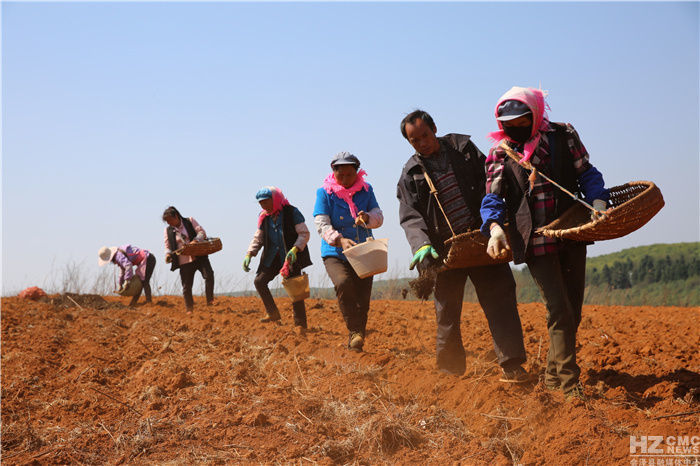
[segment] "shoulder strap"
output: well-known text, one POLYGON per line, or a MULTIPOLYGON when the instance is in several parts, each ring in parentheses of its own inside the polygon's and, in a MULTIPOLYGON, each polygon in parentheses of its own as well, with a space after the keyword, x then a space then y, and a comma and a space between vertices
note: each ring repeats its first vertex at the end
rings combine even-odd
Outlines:
POLYGON ((432 181, 427 172, 424 169, 424 175, 430 189, 430 192, 434 197, 450 229, 453 237, 455 234, 450 222, 438 198, 437 191, 432 181))

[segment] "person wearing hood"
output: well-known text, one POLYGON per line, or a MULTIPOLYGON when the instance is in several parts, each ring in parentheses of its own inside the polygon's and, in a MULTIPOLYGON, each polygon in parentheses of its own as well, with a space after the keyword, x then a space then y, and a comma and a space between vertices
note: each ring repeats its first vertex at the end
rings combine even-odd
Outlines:
MULTIPOLYGON (((98 263, 100 267, 111 262, 120 267, 119 285, 121 290, 134 275, 133 267, 136 266, 136 275, 141 281, 146 303, 151 303, 152 299, 150 280, 156 264, 156 257, 148 251, 129 244, 116 247, 102 247, 98 253, 98 263)), ((141 294, 141 290, 137 295, 133 296, 129 304, 131 308, 136 304, 141 294)))
POLYGON ((380 227, 383 223, 383 214, 378 204, 371 186, 363 180, 367 173, 360 169, 360 161, 356 156, 347 152, 340 152, 334 156, 331 162, 331 172, 317 191, 316 201, 313 214, 315 226, 322 239, 321 252, 325 268, 334 285, 339 307, 349 332, 348 349, 358 352, 362 350, 365 342, 366 328, 370 303, 373 277, 360 279, 343 254, 344 250, 364 241, 371 235, 371 229, 380 227))
POLYGON ((579 380, 580 369, 576 361, 576 332, 581 320, 585 279, 586 243, 544 237, 534 232, 559 217, 576 201, 535 172, 541 172, 571 192, 581 196, 598 211, 605 211, 609 196, 602 175, 589 161, 589 156, 575 129, 569 124, 550 122, 546 112, 545 95, 540 89, 513 87, 500 98, 494 112, 500 130, 489 134, 495 142, 486 161, 486 195, 481 203, 482 233, 489 238, 487 253, 493 257, 498 257, 507 249, 511 249, 515 264, 526 263, 546 305, 548 334, 550 339, 544 383, 548 389, 561 389, 567 397, 586 398, 579 380), (519 161, 513 160, 499 144, 504 143, 518 153, 519 161), (509 242, 503 229, 507 218, 509 222, 509 242), (536 169, 529 173, 523 166, 536 169))
MULTIPOLYGON (((279 188, 272 186, 261 188, 256 194, 256 198, 263 210, 259 215, 256 232, 249 246, 243 261, 243 270, 248 273, 251 260, 262 248, 263 252, 254 282, 255 287, 261 297, 267 314, 260 322, 272 322, 281 320, 281 316, 267 284, 280 273, 290 278, 301 275, 302 269, 312 264, 307 246, 310 236, 304 217, 298 209, 290 204, 279 188)), ((294 325, 302 331, 307 330, 307 318, 304 300, 292 302, 294 325)))
MULTIPOLYGON (((432 117, 426 111, 416 110, 405 117, 401 123, 401 134, 416 151, 405 164, 397 186, 397 196, 399 200, 399 219, 414 256, 408 268, 412 269, 417 265, 422 274, 429 269, 438 269, 448 252, 443 242, 452 236, 478 229, 481 223, 479 209, 485 186, 484 156, 467 135, 459 134, 436 135, 437 128, 432 117), (440 206, 429 188, 428 178, 434 182, 440 206)), ((466 369, 466 355, 460 331, 461 314, 466 280, 471 279, 488 323, 499 364, 502 370, 500 381, 507 383, 522 383, 529 379, 522 365, 526 360, 521 323, 518 315, 515 282, 508 264, 496 264, 486 266, 441 270, 437 273, 434 292, 437 325, 436 360, 438 369, 451 374, 462 375, 466 369)))
POLYGON ((174 206, 170 206, 163 211, 162 220, 168 224, 164 232, 164 239, 166 259, 166 263, 171 263, 171 271, 179 270, 186 309, 188 314, 192 313, 194 306, 192 291, 195 273, 199 270, 205 282, 205 293, 207 305, 213 304, 214 298, 214 273, 208 256, 191 256, 174 253, 186 244, 205 241, 207 237, 205 231, 193 217, 184 218, 174 206))

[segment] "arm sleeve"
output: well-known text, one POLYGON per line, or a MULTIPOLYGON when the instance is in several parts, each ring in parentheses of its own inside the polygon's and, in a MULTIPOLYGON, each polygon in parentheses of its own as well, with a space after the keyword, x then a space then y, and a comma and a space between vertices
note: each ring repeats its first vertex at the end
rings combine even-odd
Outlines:
POLYGON ((120 285, 125 281, 130 279, 133 275, 132 264, 128 259, 121 251, 117 251, 115 255, 115 261, 121 269, 120 277, 119 281, 120 285))
POLYGON ((505 182, 504 178, 505 158, 505 152, 501 149, 492 148, 485 162, 486 172, 486 194, 492 193, 502 198, 505 196, 505 182))
POLYGON ((591 165, 589 169, 579 175, 578 179, 582 192, 584 195, 586 202, 591 203, 596 199, 604 200, 607 204, 609 200, 609 191, 604 186, 604 182, 602 174, 593 166, 591 165))
POLYGON ((198 242, 204 241, 206 238, 206 233, 205 231, 197 221, 192 217, 190 217, 190 220, 194 229, 197 234, 193 240, 197 241, 198 242))
POLYGON ((495 222, 502 226, 503 226, 505 219, 505 203, 502 198, 492 193, 486 195, 482 200, 480 211, 481 217, 483 222, 481 228, 481 232, 485 237, 490 237, 490 227, 491 223, 495 222))
POLYGON ((295 227, 295 231, 297 234, 297 239, 293 246, 297 247, 298 250, 301 251, 305 248, 310 238, 310 233, 305 223, 305 219, 302 213, 295 206, 293 213, 293 220, 295 227))
POLYGON ((318 233, 329 245, 333 246, 337 246, 337 241, 342 238, 342 234, 333 228, 329 215, 316 215, 314 218, 314 223, 318 233))
POLYGON ((486 194, 482 200, 480 211, 482 222, 481 231, 484 236, 490 237, 490 227, 491 223, 495 222, 503 226, 505 219, 506 208, 504 200, 505 190, 504 170, 505 166, 505 151, 492 148, 485 162, 486 170, 486 194))
POLYGON ((164 230, 164 239, 165 253, 166 255, 172 252, 170 249, 170 247, 168 237, 168 228, 167 226, 164 230))
POLYGON ((384 219, 382 210, 378 206, 367 212, 369 219, 367 227, 370 229, 378 228, 382 226, 384 219))
POLYGON ((251 255, 249 256, 255 257, 262 247, 263 245, 263 237, 264 233, 262 229, 257 229, 252 240, 251 241, 247 250, 246 255, 251 255))
POLYGON ((302 222, 295 225, 295 230, 298 236, 296 241, 295 241, 294 245, 299 251, 303 251, 305 249, 308 242, 310 238, 310 233, 305 223, 302 222))
POLYGON ((418 196, 411 186, 410 179, 408 174, 403 174, 397 186, 397 197, 399 201, 399 220, 411 248, 413 255, 421 247, 425 245, 431 244, 426 223, 419 211, 415 207, 413 201, 418 196))

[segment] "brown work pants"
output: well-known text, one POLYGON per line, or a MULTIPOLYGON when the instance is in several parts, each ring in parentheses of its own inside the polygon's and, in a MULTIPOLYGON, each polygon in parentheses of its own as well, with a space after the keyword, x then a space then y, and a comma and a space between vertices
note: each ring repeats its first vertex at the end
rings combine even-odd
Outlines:
POLYGON ((565 246, 557 253, 530 257, 526 262, 533 278, 539 289, 547 310, 547 326, 550 339, 545 377, 548 384, 559 384, 564 393, 570 390, 579 382, 580 369, 576 361, 576 334, 581 318, 585 281, 586 245, 582 243, 572 243, 565 246))
POLYGON ((339 307, 349 332, 360 332, 364 337, 368 317, 373 279, 373 277, 368 277, 361 280, 347 261, 334 257, 323 257, 324 265, 330 278, 334 285, 339 307))

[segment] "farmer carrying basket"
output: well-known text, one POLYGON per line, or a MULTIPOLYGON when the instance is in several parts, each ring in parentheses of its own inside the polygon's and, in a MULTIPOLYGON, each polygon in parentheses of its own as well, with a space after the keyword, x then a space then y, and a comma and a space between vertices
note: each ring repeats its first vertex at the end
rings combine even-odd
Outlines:
MULTIPOLYGON (((262 248, 263 252, 254 282, 255 287, 261 297, 266 313, 261 322, 273 322, 281 320, 281 315, 269 289, 268 285, 278 274, 282 274, 285 280, 300 278, 309 279, 302 273, 302 269, 312 264, 307 246, 310 236, 304 217, 298 209, 290 203, 279 188, 267 185, 256 193, 256 199, 262 208, 257 221, 257 229, 245 255, 242 268, 246 272, 250 271, 251 258, 257 255, 262 248)), ((307 317, 304 299, 296 299, 292 297, 293 318, 295 327, 300 334, 307 330, 307 317)))
POLYGON ((576 202, 585 202, 591 211, 588 215, 598 218, 598 211, 606 211, 609 197, 602 175, 589 161, 589 156, 576 131, 570 124, 550 122, 545 111, 544 93, 539 89, 514 87, 499 99, 495 112, 499 130, 490 135, 496 142, 486 161, 486 195, 481 203, 482 233, 489 238, 487 252, 495 258, 510 249, 516 264, 526 262, 532 276, 539 288, 547 308, 547 323, 550 340, 544 383, 548 389, 561 389, 567 397, 585 398, 579 381, 580 369, 576 361, 576 332, 581 319, 584 289, 586 254, 586 243, 541 235, 535 231, 558 218, 576 202), (503 228, 507 215, 509 222, 508 240, 503 228), (585 200, 577 201, 572 195, 582 195, 585 200))

